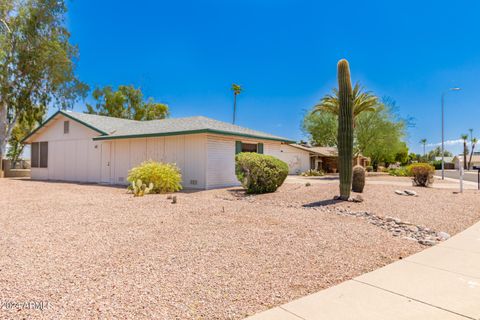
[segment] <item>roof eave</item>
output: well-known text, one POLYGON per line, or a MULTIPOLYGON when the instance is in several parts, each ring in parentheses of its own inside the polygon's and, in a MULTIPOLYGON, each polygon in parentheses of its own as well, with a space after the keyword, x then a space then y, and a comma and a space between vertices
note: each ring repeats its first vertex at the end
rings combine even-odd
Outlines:
POLYGON ((192 130, 178 131, 159 133, 137 134, 112 136, 106 135, 93 138, 93 140, 106 140, 127 139, 138 138, 153 137, 168 136, 183 135, 205 133, 220 134, 222 135, 244 137, 265 140, 276 141, 288 143, 295 143, 295 141, 279 137, 268 137, 250 134, 245 134, 219 130, 211 129, 200 129, 196 130, 192 130))

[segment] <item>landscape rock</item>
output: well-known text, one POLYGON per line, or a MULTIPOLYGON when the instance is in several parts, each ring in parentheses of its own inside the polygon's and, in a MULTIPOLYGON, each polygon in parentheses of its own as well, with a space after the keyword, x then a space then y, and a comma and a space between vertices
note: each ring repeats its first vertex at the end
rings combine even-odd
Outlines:
POLYGON ((450 235, 448 233, 444 232, 440 232, 438 233, 437 234, 437 239, 441 240, 439 241, 444 241, 449 239, 450 237, 450 235))
POLYGON ((381 217, 369 212, 360 211, 356 212, 349 211, 343 208, 336 208, 334 211, 338 214, 344 216, 352 216, 362 218, 368 221, 368 222, 389 232, 395 237, 403 236, 401 237, 411 241, 415 241, 426 246, 432 246, 441 241, 447 240, 450 236, 447 232, 436 232, 420 225, 415 225, 410 222, 401 220, 401 219, 389 216, 381 217))
POLYGON ((417 196, 417 193, 416 192, 411 190, 406 189, 405 188, 404 193, 410 196, 417 196))
POLYGON ((395 190, 394 192, 399 195, 408 195, 406 193, 400 190, 395 190))

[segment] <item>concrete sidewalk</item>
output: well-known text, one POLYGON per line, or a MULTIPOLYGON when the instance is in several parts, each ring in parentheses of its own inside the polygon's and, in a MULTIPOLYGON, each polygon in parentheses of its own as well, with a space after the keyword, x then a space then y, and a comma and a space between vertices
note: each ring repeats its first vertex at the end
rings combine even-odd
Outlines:
POLYGON ((436 319, 480 319, 480 222, 440 244, 404 259, 331 288, 318 292, 248 318, 250 320, 340 320, 353 319, 357 320, 436 319))

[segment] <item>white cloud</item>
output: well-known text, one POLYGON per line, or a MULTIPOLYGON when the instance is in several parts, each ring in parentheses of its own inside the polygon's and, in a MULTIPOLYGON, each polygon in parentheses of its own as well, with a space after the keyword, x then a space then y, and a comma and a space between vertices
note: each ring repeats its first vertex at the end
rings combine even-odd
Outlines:
MULTIPOLYGON (((458 139, 454 140, 448 140, 444 141, 444 145, 446 146, 450 146, 459 145, 463 144, 463 140, 461 139, 458 139)), ((431 143, 425 145, 428 147, 432 147, 441 146, 441 142, 437 143, 431 143)))

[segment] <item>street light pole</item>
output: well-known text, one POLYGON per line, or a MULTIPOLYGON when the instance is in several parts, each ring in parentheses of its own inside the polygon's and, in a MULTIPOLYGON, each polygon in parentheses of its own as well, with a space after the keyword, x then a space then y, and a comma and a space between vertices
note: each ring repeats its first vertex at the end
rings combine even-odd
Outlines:
MULTIPOLYGON (((443 92, 441 98, 441 131, 442 129, 441 136, 442 140, 441 145, 441 151, 442 161, 441 165, 442 171, 442 180, 444 180, 444 168, 445 164, 444 163, 444 101, 445 93, 447 92, 443 92)), ((462 89, 458 87, 453 87, 455 88, 450 88, 449 91, 458 91, 462 89)))
POLYGON ((444 99, 445 93, 442 93, 441 100, 441 140, 442 138, 441 145, 441 152, 442 160, 441 164, 442 176, 442 180, 444 180, 444 99))

